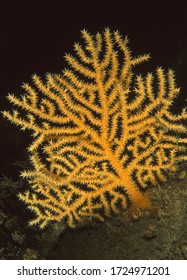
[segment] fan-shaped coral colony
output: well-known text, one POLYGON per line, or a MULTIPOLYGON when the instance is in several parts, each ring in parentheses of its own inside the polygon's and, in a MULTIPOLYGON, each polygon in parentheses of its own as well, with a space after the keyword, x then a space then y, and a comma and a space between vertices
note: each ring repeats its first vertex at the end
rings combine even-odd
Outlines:
POLYGON ((74 47, 76 56, 68 54, 64 57, 70 67, 63 71, 62 75, 47 74, 45 84, 38 75, 33 75, 33 85, 23 84, 26 94, 20 97, 10 94, 8 98, 19 110, 5 111, 4 116, 24 130, 29 128, 33 133, 33 141, 29 149, 29 154, 33 169, 22 172, 22 177, 27 178, 29 185, 29 190, 19 194, 19 198, 26 203, 35 214, 35 219, 30 222, 31 225, 37 224, 42 228, 51 221, 57 221, 64 220, 69 226, 73 227, 87 220, 97 219, 102 221, 109 216, 121 213, 130 204, 142 209, 151 207, 151 202, 145 190, 150 186, 157 185, 159 181, 166 181, 168 171, 175 170, 178 162, 187 161, 186 148, 187 143, 185 122, 187 118, 185 108, 178 116, 171 113, 171 106, 179 91, 175 84, 174 72, 171 70, 165 71, 160 67, 156 69, 155 75, 148 73, 145 77, 133 74, 133 67, 149 59, 149 55, 143 55, 133 58, 128 47, 128 38, 123 39, 119 32, 115 32, 105 29, 103 33, 98 33, 92 36, 85 30, 81 31, 85 46, 76 43, 74 47))

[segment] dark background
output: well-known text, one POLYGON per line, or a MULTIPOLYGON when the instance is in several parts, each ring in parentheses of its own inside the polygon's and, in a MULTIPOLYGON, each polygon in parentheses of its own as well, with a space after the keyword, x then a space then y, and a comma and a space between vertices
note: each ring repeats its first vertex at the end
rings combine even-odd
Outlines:
MULTIPOLYGON (((11 108, 6 99, 7 94, 14 92, 19 95, 22 91, 20 87, 22 83, 31 81, 30 77, 34 72, 43 77, 47 72, 58 73, 63 69, 65 65, 63 56, 67 52, 72 52, 74 42, 81 41, 80 34, 81 29, 86 28, 90 33, 94 33, 108 27, 112 30, 118 29, 123 36, 128 35, 132 52, 135 56, 144 53, 151 53, 152 60, 144 65, 146 71, 153 71, 157 66, 163 66, 163 68, 171 68, 175 70, 177 81, 177 85, 181 87, 181 95, 176 101, 175 105, 177 109, 184 105, 187 94, 187 84, 186 80, 187 70, 187 10, 185 7, 185 1, 142 1, 135 0, 107 1, 78 1, 74 0, 58 1, 54 0, 50 1, 41 1, 8 1, 0 7, 0 110, 11 108)), ((19 132, 19 129, 0 117, 0 155, 1 159, 0 168, 0 174, 4 174, 8 176, 14 177, 18 176, 18 168, 13 163, 20 160, 26 160, 28 157, 26 148, 31 141, 30 134, 19 132)))

